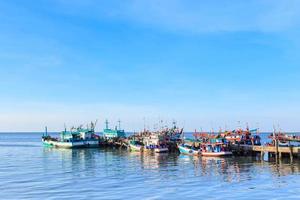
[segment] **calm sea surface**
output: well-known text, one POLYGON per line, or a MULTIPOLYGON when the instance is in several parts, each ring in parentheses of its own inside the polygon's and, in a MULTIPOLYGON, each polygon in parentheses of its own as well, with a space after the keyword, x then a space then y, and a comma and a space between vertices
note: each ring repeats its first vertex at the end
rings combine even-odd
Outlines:
POLYGON ((138 153, 132 153, 125 150, 86 149, 68 150, 45 148, 41 145, 41 134, 33 133, 0 133, 0 199, 133 199, 229 199, 300 199, 300 162, 295 160, 293 164, 288 160, 283 160, 278 163, 251 157, 215 158, 195 158, 174 154, 152 155, 142 155, 138 153))

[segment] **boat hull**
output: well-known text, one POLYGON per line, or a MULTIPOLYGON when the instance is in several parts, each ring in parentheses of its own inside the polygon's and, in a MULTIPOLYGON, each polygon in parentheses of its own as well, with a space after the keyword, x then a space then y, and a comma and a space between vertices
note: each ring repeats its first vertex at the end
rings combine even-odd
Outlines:
POLYGON ((143 150, 143 146, 138 146, 133 144, 129 144, 130 148, 131 151, 140 152, 144 151, 143 150))
POLYGON ((231 156, 232 154, 232 152, 201 152, 201 156, 208 157, 216 157, 231 156))
POLYGON ((200 156, 200 155, 199 151, 198 151, 188 148, 181 146, 177 147, 179 148, 180 153, 187 155, 196 156, 200 156))
POLYGON ((166 153, 170 150, 167 148, 155 148, 154 151, 156 153, 166 153))
POLYGON ((95 147, 99 147, 99 141, 97 140, 78 141, 72 142, 65 142, 49 140, 43 140, 43 145, 48 147, 65 148, 80 148, 95 147))

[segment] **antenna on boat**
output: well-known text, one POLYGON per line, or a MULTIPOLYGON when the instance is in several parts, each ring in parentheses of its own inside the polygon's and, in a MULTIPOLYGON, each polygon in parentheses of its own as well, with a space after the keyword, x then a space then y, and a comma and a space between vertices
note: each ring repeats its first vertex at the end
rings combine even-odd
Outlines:
POLYGON ((279 122, 277 125, 279 133, 283 132, 282 131, 282 129, 280 127, 279 122))
POLYGON ((275 137, 276 129, 274 123, 273 126, 273 140, 275 137))
POLYGON ((93 128, 94 130, 98 122, 98 120, 97 118, 94 124, 94 128, 93 128))
POLYGON ((108 125, 109 123, 107 119, 106 118, 105 125, 106 125, 106 129, 108 129, 108 125))
POLYGON ((121 122, 119 118, 118 122, 119 130, 121 130, 121 122))
POLYGON ((176 121, 174 119, 172 123, 174 130, 176 127, 176 121))
POLYGON ((47 125, 45 128, 45 136, 48 136, 47 125))
POLYGON ((64 129, 65 133, 66 131, 67 127, 66 129, 66 124, 64 122, 64 129))
POLYGON ((241 123, 242 122, 238 121, 238 129, 241 129, 241 123))
POLYGON ((143 117, 144 127, 144 131, 146 131, 146 122, 144 121, 146 121, 145 117, 143 117))
POLYGON ((95 123, 91 121, 91 130, 94 131, 98 120, 96 120, 95 123))

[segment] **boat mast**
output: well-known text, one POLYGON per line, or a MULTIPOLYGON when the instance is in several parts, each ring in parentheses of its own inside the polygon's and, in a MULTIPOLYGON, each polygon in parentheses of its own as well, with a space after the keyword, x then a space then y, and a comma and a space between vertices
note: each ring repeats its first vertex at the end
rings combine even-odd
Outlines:
POLYGON ((105 125, 106 125, 106 129, 108 129, 108 125, 109 123, 107 119, 106 118, 105 125))
POLYGON ((143 117, 144 127, 144 133, 146 130, 146 125, 145 121, 146 121, 145 117, 143 117))
POLYGON ((176 121, 174 119, 172 123, 173 125, 173 129, 176 129, 176 121))
POLYGON ((121 122, 119 118, 118 122, 119 130, 121 130, 121 122))
POLYGON ((45 128, 45 136, 48 136, 47 125, 45 128))
POLYGON ((274 124, 273 126, 273 140, 275 140, 276 136, 276 129, 274 124))

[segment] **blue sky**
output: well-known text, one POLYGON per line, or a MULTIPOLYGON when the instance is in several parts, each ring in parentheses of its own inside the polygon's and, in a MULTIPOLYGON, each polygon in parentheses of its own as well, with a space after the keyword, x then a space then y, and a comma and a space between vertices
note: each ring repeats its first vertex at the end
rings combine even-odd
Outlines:
POLYGON ((182 0, 147 1, 141 0, 113 0, 109 1, 93 0, 45 0, 37 1, 5 0, 0 2, 0 98, 1 107, 0 118, 0 131, 40 131, 46 125, 52 130, 62 130, 64 122, 70 126, 87 122, 91 120, 99 119, 98 130, 102 129, 107 117, 114 125, 119 118, 123 121, 124 128, 131 131, 143 128, 144 120, 150 128, 160 119, 169 124, 174 119, 187 130, 219 128, 220 126, 234 129, 240 120, 243 127, 247 121, 252 128, 258 126, 264 130, 271 130, 274 124, 287 131, 300 130, 300 92, 300 60, 299 56, 300 44, 300 2, 295 0, 204 1, 182 0))

